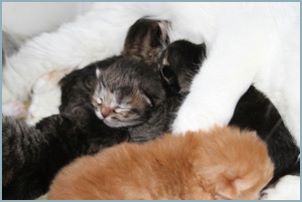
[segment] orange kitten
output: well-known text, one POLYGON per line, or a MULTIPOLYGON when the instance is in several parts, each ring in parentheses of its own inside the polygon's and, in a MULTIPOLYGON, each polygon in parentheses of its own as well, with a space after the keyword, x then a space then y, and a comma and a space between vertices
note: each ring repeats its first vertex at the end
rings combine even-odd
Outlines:
POLYGON ((48 199, 188 199, 257 199, 261 190, 272 178, 273 170, 273 165, 268 155, 266 146, 253 132, 241 131, 236 128, 225 127, 223 128, 215 128, 208 132, 189 132, 183 136, 174 136, 167 134, 160 138, 143 144, 125 143, 109 148, 93 156, 81 157, 63 169, 56 177, 50 189, 48 199))

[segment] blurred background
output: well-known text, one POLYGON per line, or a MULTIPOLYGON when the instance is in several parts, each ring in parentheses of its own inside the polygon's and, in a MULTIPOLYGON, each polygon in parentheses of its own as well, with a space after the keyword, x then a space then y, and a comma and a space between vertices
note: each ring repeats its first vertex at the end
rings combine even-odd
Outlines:
POLYGON ((22 37, 31 37, 43 32, 51 31, 55 29, 64 22, 68 22, 73 20, 78 14, 84 13, 90 9, 93 3, 77 2, 66 2, 62 3, 58 2, 54 2, 50 3, 46 2, 2 2, 2 31, 8 32, 8 33, 22 37))

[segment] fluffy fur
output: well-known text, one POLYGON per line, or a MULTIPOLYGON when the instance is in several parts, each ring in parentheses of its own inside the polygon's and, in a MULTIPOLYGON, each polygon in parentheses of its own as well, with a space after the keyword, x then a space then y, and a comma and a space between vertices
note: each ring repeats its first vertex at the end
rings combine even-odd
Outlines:
POLYGON ((150 15, 171 21, 171 41, 182 38, 186 38, 196 43, 200 43, 203 38, 207 42, 209 49, 208 60, 204 63, 203 68, 193 81, 191 92, 180 109, 173 127, 175 131, 180 132, 190 130, 206 129, 215 124, 223 125, 228 123, 240 97, 252 83, 269 97, 280 113, 286 125, 299 146, 300 144, 300 117, 298 113, 300 109, 300 101, 299 97, 300 89, 300 28, 300 20, 299 3, 231 3, 227 4, 207 3, 131 3, 127 4, 109 3, 98 3, 92 11, 79 18, 75 22, 64 25, 56 32, 44 34, 30 41, 15 55, 9 58, 3 73, 4 82, 3 89, 3 102, 17 99, 26 100, 33 83, 37 78, 50 70, 79 66, 80 68, 94 61, 116 54, 121 51, 127 28, 137 19, 143 16, 150 15), (25 67, 30 67, 31 71, 25 67))
POLYGON ((94 156, 82 157, 63 169, 56 177, 52 184, 48 195, 49 199, 136 199, 152 200, 165 199, 209 199, 257 199, 261 190, 272 177, 273 165, 270 159, 265 145, 254 133, 232 128, 216 128, 208 132, 189 132, 182 136, 174 136, 168 134, 161 138, 141 145, 133 144, 123 144, 106 150, 94 156))
POLYGON ((64 76, 72 71, 72 69, 66 69, 60 70, 52 71, 40 77, 37 81, 33 87, 31 91, 31 102, 27 114, 26 120, 29 125, 34 125, 44 118, 59 113, 59 107, 61 103, 60 96, 61 98, 61 88, 60 90, 59 82, 64 76))

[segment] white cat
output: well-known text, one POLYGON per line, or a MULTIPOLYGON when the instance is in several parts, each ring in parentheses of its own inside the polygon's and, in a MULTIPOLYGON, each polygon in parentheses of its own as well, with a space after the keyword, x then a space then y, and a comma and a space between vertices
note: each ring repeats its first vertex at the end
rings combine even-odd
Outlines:
POLYGON ((3 101, 7 101, 17 99, 26 100, 34 81, 40 76, 51 70, 69 68, 76 66, 82 67, 91 62, 116 54, 121 51, 126 32, 129 26, 140 17, 147 15, 169 20, 173 23, 170 31, 171 41, 184 38, 199 44, 203 39, 208 46, 208 56, 201 70, 194 79, 191 87, 191 91, 181 107, 173 126, 174 132, 182 132, 189 130, 208 129, 215 124, 224 125, 228 122, 239 98, 252 83, 260 90, 266 94, 278 109, 285 123, 295 138, 296 142, 300 146, 300 5, 297 1, 297 3, 101 3, 95 4, 94 9, 74 22, 63 25, 58 31, 48 34, 44 34, 30 41, 22 48, 18 54, 8 59, 8 64, 4 71, 3 101))

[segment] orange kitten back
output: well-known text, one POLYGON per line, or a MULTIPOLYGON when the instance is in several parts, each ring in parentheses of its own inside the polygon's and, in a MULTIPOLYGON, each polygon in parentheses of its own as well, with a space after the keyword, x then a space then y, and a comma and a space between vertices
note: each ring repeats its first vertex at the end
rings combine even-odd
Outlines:
POLYGON ((48 194, 48 199, 188 199, 257 199, 261 190, 272 178, 273 170, 273 165, 269 157, 266 146, 253 132, 241 131, 236 128, 226 127, 222 128, 215 128, 208 132, 189 132, 183 136, 174 136, 167 134, 161 138, 141 144, 124 143, 105 150, 93 156, 81 157, 63 169, 55 178, 48 194))

